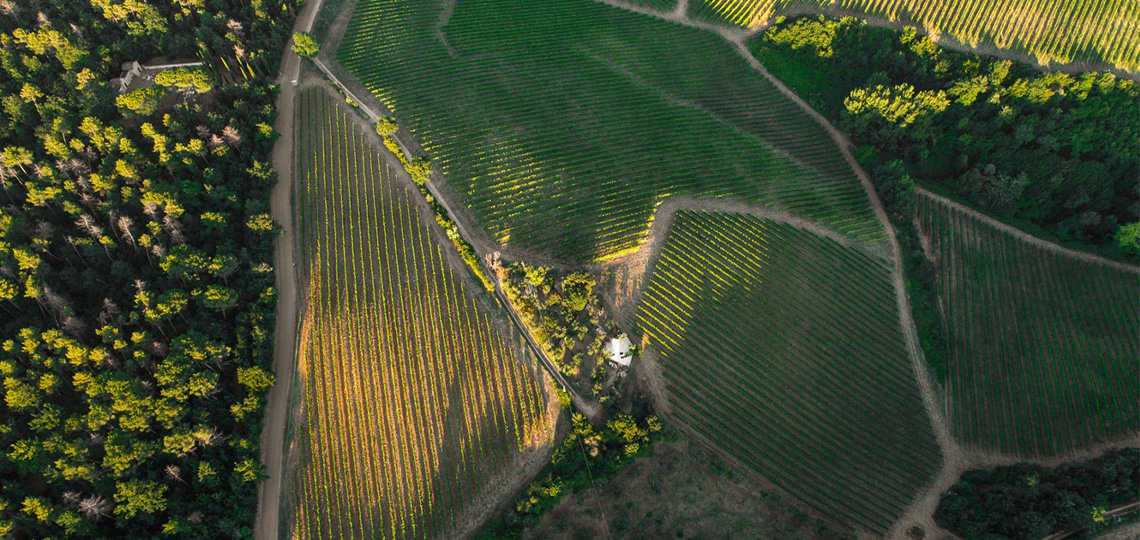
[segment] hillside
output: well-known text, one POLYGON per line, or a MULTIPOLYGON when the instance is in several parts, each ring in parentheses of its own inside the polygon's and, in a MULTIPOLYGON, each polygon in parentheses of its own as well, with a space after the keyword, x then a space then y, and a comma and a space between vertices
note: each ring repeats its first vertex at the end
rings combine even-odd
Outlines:
POLYGON ((383 102, 426 149, 491 238, 510 247, 582 262, 608 258, 636 249, 648 230, 657 204, 671 193, 727 197, 785 208, 856 238, 881 238, 883 233, 856 178, 824 129, 760 75, 730 45, 715 35, 592 2, 462 2, 445 11, 427 1, 361 0, 337 52, 337 59, 383 102))
POLYGON ((949 334, 947 391, 955 434, 963 444, 1025 457, 1045 457, 1072 452, 1095 444, 1134 436, 1140 429, 1140 368, 1136 361, 1140 353, 1140 269, 1054 249, 981 218, 973 213, 924 193, 918 196, 918 223, 936 270, 939 300, 949 334))
POLYGON ((299 169, 300 209, 307 301, 299 349, 304 411, 298 431, 299 467, 293 470, 295 534, 300 538, 424 538, 463 533, 473 517, 499 503, 504 495, 491 490, 513 489, 510 474, 528 474, 527 463, 541 462, 550 449, 553 419, 548 415, 547 380, 535 364, 518 354, 446 259, 414 198, 421 195, 406 188, 382 162, 349 116, 319 87, 300 95, 299 169))
POLYGON ((816 510, 843 525, 883 534, 939 469, 941 456, 908 359, 886 261, 786 224, 746 215, 682 211, 676 216, 637 314, 645 345, 660 353, 671 414, 666 415, 816 510))

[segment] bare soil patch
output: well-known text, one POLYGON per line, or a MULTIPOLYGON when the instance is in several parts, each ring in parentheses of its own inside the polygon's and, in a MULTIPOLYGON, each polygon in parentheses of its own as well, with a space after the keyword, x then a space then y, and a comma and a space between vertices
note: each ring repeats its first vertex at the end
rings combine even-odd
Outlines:
POLYGON ((759 489, 753 480, 684 435, 674 442, 660 441, 654 444, 653 455, 633 462, 599 489, 586 490, 567 497, 545 514, 537 526, 525 535, 525 539, 566 540, 583 538, 642 539, 748 538, 790 540, 826 540, 837 538, 816 532, 818 520, 779 495, 759 489))

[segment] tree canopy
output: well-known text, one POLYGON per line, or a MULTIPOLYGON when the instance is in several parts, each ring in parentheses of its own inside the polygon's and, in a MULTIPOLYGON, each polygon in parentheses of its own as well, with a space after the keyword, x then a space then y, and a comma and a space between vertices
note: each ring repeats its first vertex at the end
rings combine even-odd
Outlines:
POLYGON ((292 50, 302 57, 309 58, 316 56, 319 52, 319 44, 313 36, 304 32, 295 32, 293 35, 293 41, 292 50))
POLYGON ((1096 460, 1066 464, 1052 469, 1026 463, 990 469, 966 471, 955 485, 942 496, 934 516, 938 524, 963 538, 995 540, 1037 540, 1055 533, 1088 527, 1093 531, 1102 529, 1108 524, 1104 514, 1111 506, 1134 501, 1140 491, 1140 449, 1131 448, 1111 451, 1096 460))
POLYGON ((1043 72, 1008 61, 945 50, 910 27, 901 32, 872 27, 853 18, 833 19, 818 16, 779 21, 752 41, 751 48, 772 71, 841 128, 851 133, 854 142, 873 150, 864 154, 868 171, 896 159, 914 181, 950 194, 1016 225, 1060 241, 1075 242, 1113 256, 1128 257, 1133 227, 1140 215, 1140 87, 1133 81, 1119 79, 1110 73, 1075 73, 1043 72))
POLYGON ((275 297, 269 191, 276 180, 267 160, 274 138, 273 88, 267 79, 213 86, 209 67, 168 70, 157 77, 158 86, 119 95, 105 81, 127 61, 155 57, 238 57, 273 74, 289 34, 292 0, 270 6, 262 2, 204 4, 197 2, 27 0, 3 5, 0 27, 0 306, 0 376, 3 380, 0 434, 0 534, 16 538, 247 538, 256 506, 256 483, 265 475, 257 461, 260 411, 268 385, 275 297), (167 92, 162 85, 211 93, 209 100, 167 92))

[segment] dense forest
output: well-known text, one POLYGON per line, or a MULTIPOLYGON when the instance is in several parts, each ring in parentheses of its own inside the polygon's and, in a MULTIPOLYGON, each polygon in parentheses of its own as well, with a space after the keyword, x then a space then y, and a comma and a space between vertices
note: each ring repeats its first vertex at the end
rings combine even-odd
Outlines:
POLYGON ((779 21, 751 42, 751 48, 767 67, 852 138, 869 173, 883 167, 905 173, 892 176, 905 182, 890 189, 905 192, 912 182, 943 192, 1038 235, 1133 260, 1140 254, 1140 97, 1140 86, 1109 73, 1079 73, 1043 72, 1011 61, 947 51, 909 27, 900 32, 871 26, 853 18, 831 19, 820 16, 779 21))
POLYGON ((1039 540, 1054 533, 1082 529, 1091 533, 1108 528, 1119 518, 1111 516, 1109 511, 1113 506, 1140 500, 1140 449, 1128 448, 1109 452, 1094 460, 1064 464, 1053 469, 1027 463, 990 469, 966 471, 955 485, 943 495, 934 516, 939 525, 966 539, 1009 540, 1039 540))
POLYGON ((270 371, 275 295, 272 242, 278 231, 269 214, 269 192, 276 179, 270 165, 275 89, 265 77, 277 71, 296 1, 234 0, 0 0, 0 310, 0 368, 4 397, 0 415, 0 536, 11 538, 249 538, 259 482, 264 476, 257 451, 263 395, 274 379, 270 371), (124 62, 147 63, 157 56, 205 63, 152 75, 155 85, 122 93, 107 81, 120 76, 124 62))

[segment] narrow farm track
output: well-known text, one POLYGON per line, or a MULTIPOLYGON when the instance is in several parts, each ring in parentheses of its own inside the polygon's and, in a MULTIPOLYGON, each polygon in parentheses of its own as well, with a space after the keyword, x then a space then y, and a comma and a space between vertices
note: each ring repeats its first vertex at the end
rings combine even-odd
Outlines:
POLYGON ((1020 240, 1049 251, 1075 258, 1088 262, 1099 264, 1140 275, 1140 266, 1123 263, 1085 252, 1064 247, 1057 244, 1037 237, 1018 229, 1005 224, 991 217, 950 199, 920 187, 916 187, 916 193, 920 196, 929 198, 968 215, 1020 240))
MULTIPOLYGON (((292 195, 294 187, 293 164, 294 147, 295 89, 293 82, 299 77, 300 57, 292 51, 290 43, 284 52, 277 83, 280 88, 276 104, 278 116, 274 127, 281 135, 275 143, 270 160, 278 177, 271 196, 271 215, 282 228, 283 234, 276 239, 274 265, 278 295, 275 318, 273 368, 277 381, 267 395, 264 426, 260 441, 261 460, 269 477, 258 487, 258 508, 254 525, 254 540, 277 540, 280 536, 280 513, 285 447, 285 429, 295 366, 298 316, 297 295, 299 287, 294 264, 294 237, 292 195)), ((307 31, 311 29, 322 0, 315 0, 302 8, 295 22, 294 31, 307 31)))

